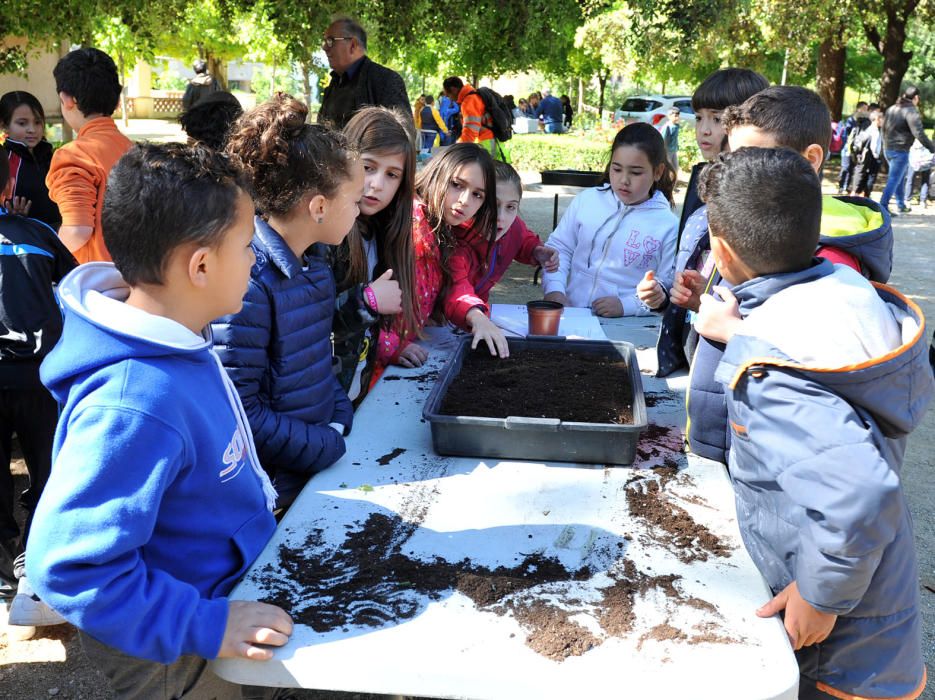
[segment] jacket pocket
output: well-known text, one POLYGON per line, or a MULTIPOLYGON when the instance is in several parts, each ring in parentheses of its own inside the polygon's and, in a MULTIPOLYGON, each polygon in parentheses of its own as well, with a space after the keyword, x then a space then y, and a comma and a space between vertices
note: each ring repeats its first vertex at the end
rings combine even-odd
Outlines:
POLYGON ((228 595, 236 583, 256 559, 262 551, 275 529, 275 521, 271 513, 263 508, 238 528, 231 537, 228 558, 230 565, 227 569, 230 573, 219 581, 211 591, 211 597, 214 598, 228 595))

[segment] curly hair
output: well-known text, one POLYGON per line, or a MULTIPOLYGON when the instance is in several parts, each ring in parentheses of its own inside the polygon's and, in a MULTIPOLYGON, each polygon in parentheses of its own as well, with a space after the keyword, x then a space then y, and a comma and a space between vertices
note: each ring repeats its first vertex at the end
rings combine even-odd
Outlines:
POLYGON ((358 156, 341 133, 319 125, 307 123, 308 107, 290 95, 280 93, 243 115, 233 126, 226 150, 240 157, 251 179, 251 193, 260 212, 266 216, 288 214, 307 193, 332 198, 342 184, 351 178, 351 166, 358 156))
POLYGON ((207 95, 190 108, 179 117, 180 124, 189 137, 195 141, 216 150, 223 149, 228 139, 232 125, 243 113, 243 109, 236 97, 229 92, 219 91, 207 95))

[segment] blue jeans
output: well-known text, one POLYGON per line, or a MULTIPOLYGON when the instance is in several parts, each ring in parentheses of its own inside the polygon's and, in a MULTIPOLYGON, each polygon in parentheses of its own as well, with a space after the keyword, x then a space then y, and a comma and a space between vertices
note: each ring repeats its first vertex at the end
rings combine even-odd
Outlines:
POLYGON ((545 122, 545 132, 551 134, 559 134, 564 132, 564 128, 562 122, 545 122))
POLYGON ((904 195, 905 183, 909 157, 908 151, 895 151, 885 150, 885 156, 889 164, 889 172, 886 184, 880 201, 881 207, 888 208, 891 197, 895 194, 898 206, 902 208, 906 207, 904 195))

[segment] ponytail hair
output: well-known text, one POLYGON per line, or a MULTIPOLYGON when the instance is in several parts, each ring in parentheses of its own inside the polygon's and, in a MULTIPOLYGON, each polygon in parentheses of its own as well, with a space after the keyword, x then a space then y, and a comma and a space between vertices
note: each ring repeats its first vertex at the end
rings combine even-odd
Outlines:
POLYGON ((650 124, 642 122, 634 122, 621 129, 617 134, 611 146, 608 162, 602 177, 601 184, 610 184, 609 174, 614 151, 621 146, 629 146, 637 148, 646 155, 654 172, 661 164, 665 166, 661 177, 654 181, 649 193, 651 197, 658 189, 664 195, 671 205, 674 205, 673 194, 676 174, 668 160, 666 147, 662 136, 658 130, 650 124))
MULTIPOLYGON (((415 189, 416 153, 416 137, 412 120, 402 112, 381 107, 366 107, 355 114, 344 128, 344 134, 352 148, 361 154, 391 155, 403 154, 404 169, 396 195, 387 207, 368 218, 361 215, 345 239, 348 258, 347 276, 338 284, 341 289, 370 282, 368 264, 361 233, 368 227, 374 234, 378 253, 377 276, 391 268, 402 291, 402 318, 405 328, 418 329, 418 315, 416 309, 415 265, 412 232, 412 203, 415 189)), ((342 256, 346 248, 342 244, 338 253, 342 256)), ((389 317, 384 317, 384 323, 389 323, 389 317)))
POLYGON ((268 101, 247 112, 234 124, 226 150, 240 157, 251 180, 251 193, 258 208, 264 216, 284 215, 290 212, 306 194, 321 195, 330 199, 351 176, 351 166, 358 156, 341 133, 319 125, 307 123, 308 107, 290 95, 279 93, 268 101))

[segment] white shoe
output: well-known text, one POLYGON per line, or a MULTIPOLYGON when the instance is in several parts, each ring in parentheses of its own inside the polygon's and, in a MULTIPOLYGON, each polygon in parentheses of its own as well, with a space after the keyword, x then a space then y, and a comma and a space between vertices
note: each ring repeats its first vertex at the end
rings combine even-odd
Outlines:
POLYGON ((34 593, 25 576, 19 579, 17 593, 10 605, 8 620, 8 625, 12 626, 35 627, 63 624, 67 621, 44 602, 34 593))

